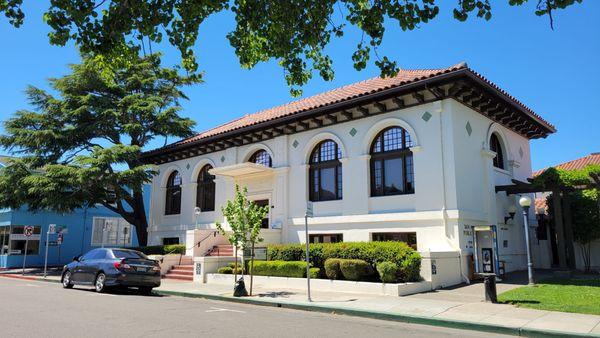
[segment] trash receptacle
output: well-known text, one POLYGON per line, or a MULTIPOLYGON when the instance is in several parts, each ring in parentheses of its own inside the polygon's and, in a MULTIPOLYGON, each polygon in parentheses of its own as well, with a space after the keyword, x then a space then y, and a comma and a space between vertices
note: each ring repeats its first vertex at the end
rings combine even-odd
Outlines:
POLYGON ((485 298, 486 302, 497 303, 496 277, 496 275, 494 274, 485 274, 484 278, 485 298))

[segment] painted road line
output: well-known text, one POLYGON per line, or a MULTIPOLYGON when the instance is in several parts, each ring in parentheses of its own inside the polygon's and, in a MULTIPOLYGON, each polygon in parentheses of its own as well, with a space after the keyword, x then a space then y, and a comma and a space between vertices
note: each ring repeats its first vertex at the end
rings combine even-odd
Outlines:
POLYGON ((212 308, 209 310, 204 311, 208 313, 217 312, 227 312, 242 313, 246 313, 245 311, 235 310, 223 308, 210 307, 212 308))

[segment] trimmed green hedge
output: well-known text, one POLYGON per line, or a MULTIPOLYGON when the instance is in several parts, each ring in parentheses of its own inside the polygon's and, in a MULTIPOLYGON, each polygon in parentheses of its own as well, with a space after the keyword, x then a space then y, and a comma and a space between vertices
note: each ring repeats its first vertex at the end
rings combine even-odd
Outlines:
POLYGON ((186 249, 185 244, 175 244, 171 245, 165 245, 147 246, 131 248, 134 250, 140 251, 147 255, 155 255, 178 254, 186 254, 186 249))
POLYGON ((376 267, 381 281, 385 283, 395 283, 397 280, 398 271, 398 267, 395 263, 387 261, 378 263, 376 267))
POLYGON ((356 259, 341 259, 339 265, 342 274, 346 280, 357 281, 365 280, 366 279, 373 274, 373 270, 370 264, 364 260, 356 259))
POLYGON ((344 278, 343 277, 340 267, 340 263, 341 259, 335 258, 328 258, 324 263, 325 273, 328 279, 337 280, 344 278))
MULTIPOLYGON (((306 262, 300 261, 255 261, 254 264, 253 271, 254 275, 261 276, 291 277, 300 278, 306 278, 306 262)), ((316 278, 312 275, 318 276, 320 269, 311 268, 311 277, 316 278)))
MULTIPOLYGON (((399 280, 404 282, 420 280, 420 274, 421 258, 419 253, 403 242, 350 242, 310 244, 310 257, 311 265, 319 268, 327 273, 325 266, 325 261, 330 258, 351 259, 360 259, 369 263, 373 269, 380 263, 387 261, 394 263, 399 267, 399 280)), ((305 258, 305 244, 284 244, 282 245, 272 245, 268 246, 268 259, 275 261, 303 261, 305 258)))
POLYGON ((224 266, 226 267, 222 267, 217 270, 217 273, 222 274, 233 274, 234 269, 228 266, 224 266))

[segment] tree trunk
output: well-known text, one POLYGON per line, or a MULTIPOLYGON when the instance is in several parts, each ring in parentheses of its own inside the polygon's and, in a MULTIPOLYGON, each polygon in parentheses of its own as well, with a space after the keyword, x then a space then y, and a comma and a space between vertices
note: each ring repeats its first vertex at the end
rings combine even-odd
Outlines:
POLYGON ((235 254, 234 271, 234 289, 237 282, 237 276, 238 260, 237 246, 234 246, 234 252, 235 250, 234 256, 235 254))
POLYGON ((571 208, 571 200, 569 192, 564 192, 562 200, 564 204, 563 210, 564 212, 564 228, 565 244, 567 255, 567 259, 568 265, 570 269, 576 269, 576 258, 574 246, 573 223, 571 208))
POLYGON ((255 248, 255 244, 256 243, 252 242, 251 252, 250 279, 250 296, 254 295, 253 294, 253 272, 254 266, 255 248))
POLYGON ((563 222, 563 215, 562 208, 561 193, 559 189, 554 189, 552 192, 553 215, 554 219, 557 237, 558 255, 560 268, 567 268, 566 250, 564 229, 563 222))
POLYGON ((136 221, 135 225, 138 241, 139 246, 146 246, 148 243, 148 221, 146 215, 144 201, 143 191, 134 191, 133 196, 135 203, 133 212, 135 216, 136 221))

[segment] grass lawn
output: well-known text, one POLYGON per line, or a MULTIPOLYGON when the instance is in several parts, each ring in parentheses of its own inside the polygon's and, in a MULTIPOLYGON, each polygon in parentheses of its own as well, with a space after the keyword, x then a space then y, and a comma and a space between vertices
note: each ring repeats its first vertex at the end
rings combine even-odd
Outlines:
POLYGON ((498 296, 498 301, 512 304, 521 307, 544 310, 580 313, 600 315, 600 279, 588 279, 584 280, 572 279, 549 279, 540 282, 532 287, 526 286, 517 288, 503 293, 498 296))

